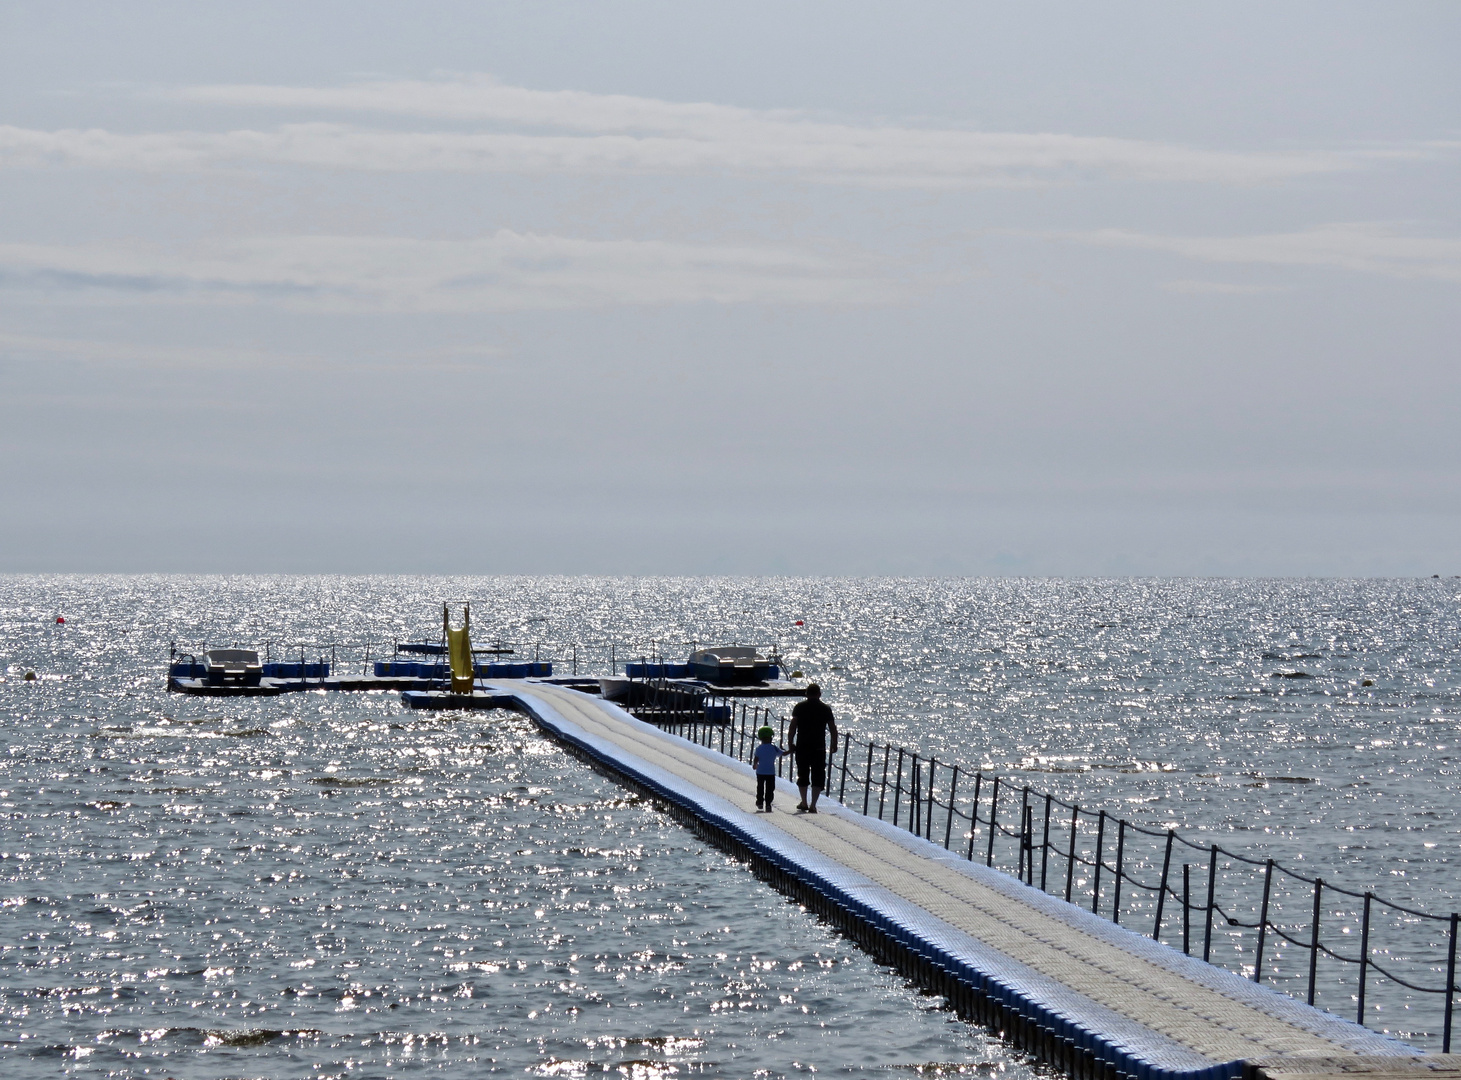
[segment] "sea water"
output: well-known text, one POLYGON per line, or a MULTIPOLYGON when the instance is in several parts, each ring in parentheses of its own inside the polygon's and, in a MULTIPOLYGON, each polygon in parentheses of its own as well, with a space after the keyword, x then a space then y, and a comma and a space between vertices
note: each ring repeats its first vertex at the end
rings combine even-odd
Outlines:
POLYGON ((512 642, 586 673, 635 655, 683 653, 686 642, 742 641, 777 647, 787 666, 820 681, 854 747, 883 739, 1096 808, 1441 912, 1457 907, 1458 580, 1377 581, 214 578, 54 576, 0 578, 4 757, 0 757, 0 1042, 13 1075, 240 1077, 448 1075, 949 1075, 1035 1072, 1022 1058, 951 1015, 646 802, 586 767, 513 713, 411 714, 393 694, 302 693, 262 699, 184 698, 163 686, 169 642, 268 643, 277 657, 306 641, 311 661, 330 643, 341 667, 407 639, 439 636, 441 602, 470 600, 476 639, 512 642))

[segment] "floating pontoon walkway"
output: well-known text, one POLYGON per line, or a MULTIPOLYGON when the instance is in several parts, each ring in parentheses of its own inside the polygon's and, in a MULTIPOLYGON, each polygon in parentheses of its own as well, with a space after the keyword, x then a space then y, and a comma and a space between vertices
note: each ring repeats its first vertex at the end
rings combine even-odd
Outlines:
POLYGON ((969 1016, 1077 1077, 1210 1080, 1241 1076, 1305 1077, 1375 1074, 1438 1077, 1458 1074, 1457 1056, 1423 1055, 1413 1047, 1333 1016, 1132 932, 989 868, 968 862, 914 835, 825 800, 816 815, 795 813, 784 791, 773 814, 753 813, 754 782, 750 767, 635 719, 612 703, 567 688, 531 681, 482 681, 482 696, 514 701, 548 732, 623 780, 654 795, 725 849, 749 859, 757 871, 969 1016))

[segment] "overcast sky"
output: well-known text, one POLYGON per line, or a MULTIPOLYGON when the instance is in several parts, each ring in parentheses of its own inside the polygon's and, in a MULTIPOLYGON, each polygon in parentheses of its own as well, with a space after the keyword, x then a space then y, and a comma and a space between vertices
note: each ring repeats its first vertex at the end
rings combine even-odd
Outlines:
POLYGON ((674 3, 34 3, 6 0, 0 22, 0 570, 910 574, 1453 574, 1461 564, 1461 4, 1439 3, 674 3))

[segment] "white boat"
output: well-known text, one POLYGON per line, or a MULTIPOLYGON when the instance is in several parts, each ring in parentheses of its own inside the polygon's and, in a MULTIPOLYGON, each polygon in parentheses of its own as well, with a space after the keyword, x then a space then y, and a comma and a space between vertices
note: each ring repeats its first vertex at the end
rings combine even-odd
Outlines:
POLYGON ((759 654, 754 647, 746 646, 727 645, 709 647, 693 652, 689 658, 691 677, 716 685, 727 686, 749 685, 779 678, 779 668, 773 661, 759 654))
POLYGON ((623 700, 628 698, 633 680, 624 676, 614 676, 598 678, 601 696, 607 700, 623 700))
POLYGON ((235 684, 258 686, 262 675, 263 668, 256 650, 236 649, 216 649, 205 651, 203 659, 204 681, 212 685, 235 684))

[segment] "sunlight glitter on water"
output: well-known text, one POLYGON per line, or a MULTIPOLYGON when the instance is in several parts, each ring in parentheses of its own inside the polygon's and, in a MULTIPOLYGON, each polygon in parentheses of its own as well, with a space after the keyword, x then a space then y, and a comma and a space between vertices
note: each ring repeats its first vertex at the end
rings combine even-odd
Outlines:
POLYGON ((1326 875, 1440 906, 1456 902, 1457 588, 1454 582, 1100 582, 276 578, 4 578, 0 591, 6 754, 0 761, 5 964, 0 980, 0 1034, 15 1073, 305 1076, 534 1070, 543 1075, 787 1074, 802 1070, 953 1075, 1028 1067, 914 992, 661 814, 574 761, 512 714, 418 719, 390 695, 303 694, 263 701, 184 699, 161 691, 167 639, 364 641, 431 633, 441 597, 471 596, 483 634, 542 641, 778 641, 788 660, 819 680, 854 738, 889 738, 972 768, 987 765, 1088 805, 1320 868, 1326 875))

